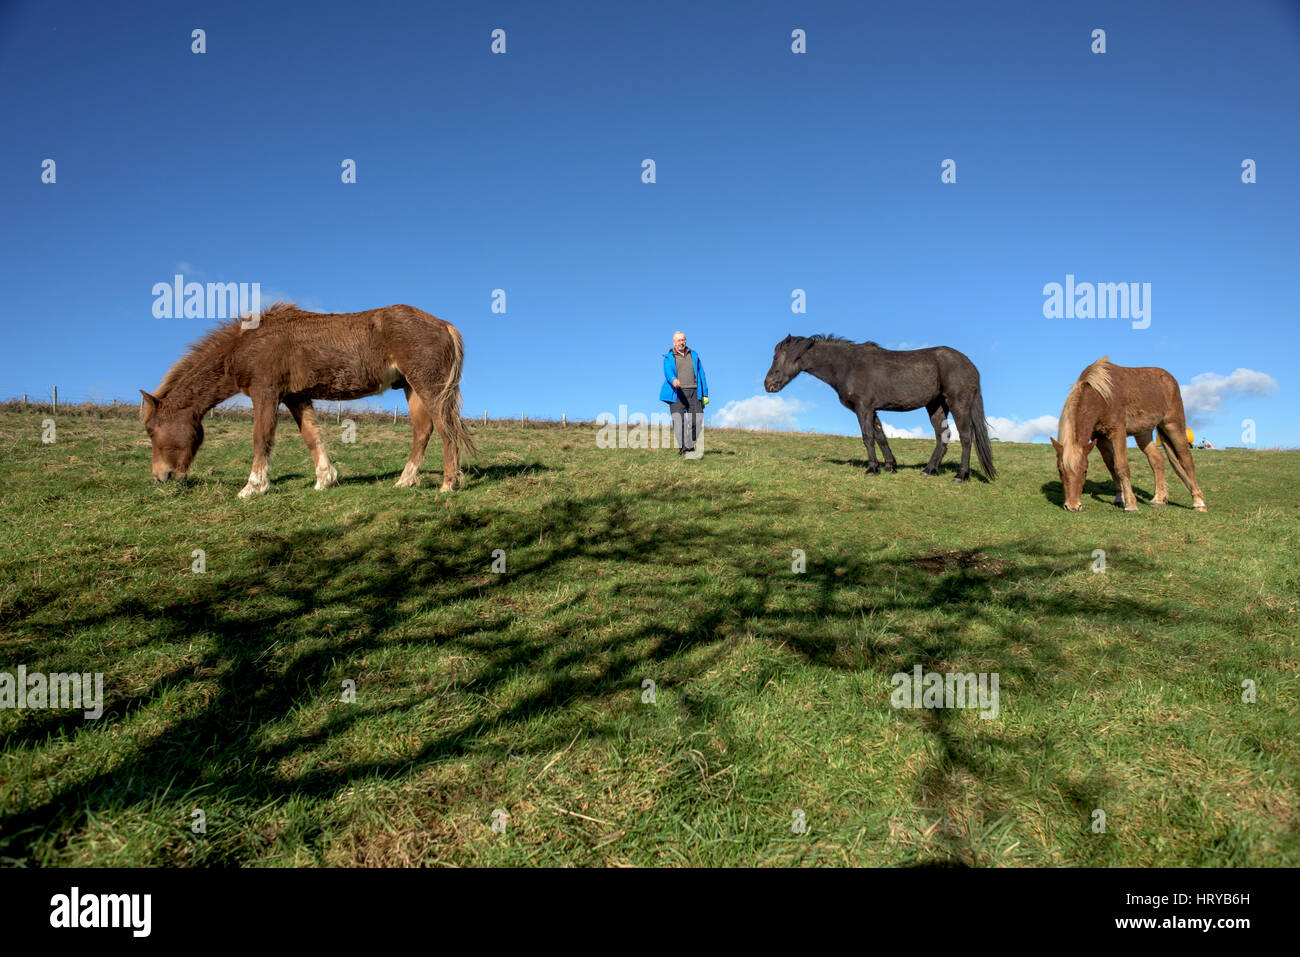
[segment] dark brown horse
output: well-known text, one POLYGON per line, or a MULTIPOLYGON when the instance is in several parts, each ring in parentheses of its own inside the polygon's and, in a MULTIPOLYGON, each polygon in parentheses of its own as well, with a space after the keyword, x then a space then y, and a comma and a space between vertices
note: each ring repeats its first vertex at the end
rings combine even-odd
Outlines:
POLYGON ((319 314, 304 312, 292 304, 276 303, 255 319, 225 323, 202 338, 169 370, 153 395, 143 391, 142 417, 153 446, 152 473, 159 482, 185 476, 203 439, 202 416, 216 404, 240 392, 252 399, 254 423, 254 461, 248 482, 238 495, 245 499, 269 489, 269 464, 280 403, 288 406, 315 461, 316 490, 337 484, 337 472, 326 454, 311 400, 353 400, 397 387, 405 390, 413 431, 413 447, 397 487, 417 486, 421 461, 435 424, 444 445, 443 492, 457 487, 464 479, 458 463, 461 451, 473 452, 472 439, 460 417, 460 379, 463 357, 462 337, 452 325, 409 305, 395 305, 357 313, 319 314))
POLYGON ((1201 512, 1207 510, 1195 473, 1187 440, 1184 408, 1178 383, 1170 373, 1157 367, 1124 367, 1111 364, 1105 356, 1085 368, 1068 394, 1059 422, 1060 441, 1052 438, 1065 497, 1064 506, 1068 511, 1080 511, 1089 450, 1096 444, 1116 486, 1115 504, 1130 512, 1139 511, 1131 482, 1127 451, 1127 436, 1132 435, 1148 459, 1156 480, 1156 493, 1150 504, 1156 508, 1167 504, 1168 490, 1160 447, 1153 441, 1153 429, 1158 430, 1174 471, 1193 495, 1193 507, 1201 512))
POLYGON ((948 439, 947 418, 951 410, 963 448, 956 483, 968 480, 972 442, 985 475, 992 480, 995 476, 982 399, 979 374, 969 357, 947 346, 905 351, 885 350, 873 342, 855 343, 836 336, 816 335, 809 337, 788 336, 775 347, 773 363, 765 379, 766 392, 777 392, 801 372, 807 372, 834 387, 842 404, 856 413, 868 455, 867 475, 879 473, 874 444, 879 443, 884 457, 884 472, 896 472, 896 463, 876 411, 909 411, 925 406, 935 430, 936 446, 922 474, 937 475, 948 439))

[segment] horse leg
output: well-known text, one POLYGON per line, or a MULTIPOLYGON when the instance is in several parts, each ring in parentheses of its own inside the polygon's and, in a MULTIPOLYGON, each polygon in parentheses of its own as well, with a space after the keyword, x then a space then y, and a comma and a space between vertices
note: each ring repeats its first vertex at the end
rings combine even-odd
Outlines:
POLYGON ((1146 456, 1152 469, 1156 482, 1156 494, 1149 504, 1153 507, 1160 507, 1166 505, 1168 498, 1168 489, 1165 472, 1163 456, 1159 447, 1154 443, 1152 432, 1146 431, 1135 436, 1137 443, 1146 456))
POLYGON ((1112 504, 1123 508, 1124 500, 1121 491, 1121 484, 1116 469, 1113 449, 1109 437, 1103 436, 1096 439, 1096 444, 1105 465, 1114 483, 1115 494, 1112 504))
POLYGON ((941 400, 936 399, 927 404, 926 409, 935 430, 936 444, 931 457, 923 471, 925 475, 938 475, 940 464, 946 452, 946 439, 948 408, 941 400))
POLYGON ((296 400, 285 403, 291 412, 314 462, 316 477, 315 490, 323 490, 338 484, 338 474, 326 452, 317 420, 310 400, 296 400))
POLYGON ((875 431, 872 422, 875 416, 874 410, 865 410, 857 409, 857 413, 864 443, 866 447, 868 456, 868 465, 865 474, 872 475, 878 474, 879 470, 874 445, 874 439, 875 431))
POLYGON ((885 459, 882 470, 887 473, 896 473, 896 461, 890 448, 881 421, 873 410, 872 420, 874 439, 880 446, 885 459))
POLYGON ((954 420, 957 427, 962 448, 959 472, 953 482, 960 483, 967 481, 970 475, 969 466, 971 447, 973 438, 972 421, 970 411, 971 399, 964 402, 958 401, 952 403, 951 407, 954 420))
POLYGON ((396 483, 396 487, 403 488, 416 487, 419 483, 419 467, 424 458, 427 445, 433 430, 433 418, 428 405, 420 393, 407 384, 405 390, 413 432, 413 442, 411 452, 402 474, 396 483))
POLYGON ((1163 441, 1169 451, 1170 463, 1177 475, 1193 496, 1193 507, 1199 511, 1207 511, 1207 507, 1196 479, 1192 459, 1186 438, 1186 427, 1183 421, 1170 418, 1163 421, 1157 426, 1163 441))
POLYGON ((1126 441, 1127 437, 1121 429, 1118 436, 1108 436, 1108 443, 1111 449, 1114 463, 1113 472, 1117 490, 1125 511, 1132 512, 1138 511, 1135 493, 1132 486, 1128 459, 1126 441))
POLYGON ((269 488, 269 463, 275 437, 279 403, 279 397, 273 394, 259 394, 252 397, 254 414, 254 456, 252 469, 247 484, 237 495, 241 498, 246 499, 256 495, 265 493, 269 488))

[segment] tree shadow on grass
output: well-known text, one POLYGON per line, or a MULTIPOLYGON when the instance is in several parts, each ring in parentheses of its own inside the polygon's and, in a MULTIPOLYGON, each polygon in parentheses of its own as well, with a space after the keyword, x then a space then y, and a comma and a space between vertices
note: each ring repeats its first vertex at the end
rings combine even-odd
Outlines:
MULTIPOLYGON (((551 467, 538 462, 527 463, 497 464, 482 466, 461 466, 467 481, 477 479, 492 481, 510 478, 520 475, 554 471, 551 467)), ((340 474, 338 486, 363 485, 396 481, 403 473, 401 468, 366 474, 340 474)), ((421 486, 436 487, 442 480, 441 467, 430 468, 428 460, 420 469, 421 486)), ((299 473, 286 473, 272 479, 273 486, 292 480, 315 482, 315 474, 299 473)))
MULTIPOLYGON (((982 628, 977 670, 1000 672, 1004 694, 1043 694, 1063 665, 1059 645, 1040 639, 1044 629, 1086 616, 1112 623, 1155 618, 1167 612, 1159 603, 1115 598, 1100 612, 1091 600, 1044 587, 1079 558, 1029 541, 962 558, 828 551, 792 583, 787 536, 686 522, 666 534, 648 503, 666 509, 679 504, 673 492, 563 494, 541 505, 542 530, 508 511, 452 511, 406 527, 400 541, 355 535, 374 518, 289 535, 249 534, 245 543, 251 558, 235 570, 194 580, 189 593, 154 600, 143 588, 79 614, 75 593, 46 592, 46 602, 14 604, 0 623, 25 637, 24 656, 49 662, 49 670, 86 670, 85 660, 68 661, 63 636, 110 623, 142 643, 199 647, 201 659, 171 668, 140 690, 122 693, 128 677, 113 674, 114 647, 104 649, 106 712, 97 723, 63 712, 31 712, 0 744, 10 759, 23 760, 62 741, 110 733, 143 711, 164 725, 109 766, 0 815, 0 855, 32 863, 45 833, 74 833, 107 809, 148 811, 163 793, 215 792, 239 806, 260 807, 298 797, 330 801, 362 781, 408 775, 423 766, 466 757, 504 757, 492 738, 526 731, 537 752, 566 746, 579 704, 616 710, 648 675, 667 675, 687 692, 746 632, 790 649, 811 666, 891 675, 921 664, 927 671, 969 670, 972 628, 982 628), (616 608, 631 573, 654 589, 656 575, 704 555, 726 555, 733 574, 710 583, 724 592, 716 601, 665 605, 664 613, 646 617, 601 614, 601 628, 556 624, 562 611, 616 608), (368 739, 368 753, 326 763, 310 760, 313 749, 377 718, 427 714, 414 755, 387 757, 368 739), (394 691, 365 661, 428 653, 430 645, 481 662, 474 674, 438 693, 425 673, 397 671, 410 688, 394 691), (829 634, 828 622, 851 622, 865 611, 901 623, 894 634, 855 640, 829 634), (338 700, 341 678, 356 679, 362 704, 334 704, 323 726, 286 732, 304 712, 338 700), (1014 622, 994 613, 1002 593, 1014 585, 1021 614, 1014 622), (441 715, 445 693, 477 704, 441 715), (506 574, 488 571, 495 548, 506 554, 506 574), (550 595, 547 614, 530 614, 529 603, 550 595), (524 693, 516 685, 520 674, 544 678, 524 693), (54 618, 44 613, 50 603, 72 611, 54 618), (942 620, 912 627, 939 608, 942 620), (189 706, 171 708, 179 693, 189 706)), ((918 799, 941 806, 951 798, 952 768, 990 780, 997 774, 985 751, 973 746, 942 711, 899 715, 920 724, 938 742, 944 774, 918 782, 918 799)), ((258 854, 254 835, 229 844, 210 843, 204 863, 246 863, 258 854)), ((1015 744, 991 727, 982 735, 1028 759, 1033 744, 1015 744)), ((318 829, 300 839, 319 849, 329 836, 318 829)), ((610 722, 585 720, 598 738, 610 722)), ((691 720, 711 720, 706 707, 691 720)), ((690 581, 710 580, 703 568, 690 581)))
MULTIPOLYGON (((1113 503, 1118 491, 1112 480, 1100 482, 1086 479, 1080 498, 1086 497, 1097 503, 1122 509, 1113 503)), ((1064 493, 1062 483, 1058 480, 1044 483, 1041 487, 1044 497, 1055 506, 1064 507, 1064 493)), ((1155 494, 1134 483, 1133 487, 1135 496, 1139 504, 1149 504, 1155 494)), ((1193 511, 1192 505, 1175 499, 1176 491, 1171 486, 1170 496, 1164 507, 1193 511)))
MULTIPOLYGON (((960 472, 960 460, 959 455, 955 460, 948 456, 940 464, 938 472, 934 477, 955 476, 960 472)), ((833 464, 849 466, 865 470, 869 464, 867 459, 841 459, 829 458, 825 460, 833 464)), ((905 463, 896 461, 895 465, 899 472, 910 470, 922 473, 928 463, 928 457, 925 462, 905 463)), ((970 473, 971 477, 985 483, 989 482, 988 478, 983 474, 972 456, 971 469, 970 473)), ((883 467, 883 457, 878 462, 883 467)), ((889 474, 882 471, 881 476, 889 474)))

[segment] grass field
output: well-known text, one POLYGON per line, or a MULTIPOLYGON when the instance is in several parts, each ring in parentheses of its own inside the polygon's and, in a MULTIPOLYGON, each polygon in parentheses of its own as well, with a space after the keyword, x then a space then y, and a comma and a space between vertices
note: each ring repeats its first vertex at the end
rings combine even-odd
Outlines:
POLYGON ((437 492, 440 454, 430 454, 420 490, 393 489, 411 442, 407 423, 359 422, 355 444, 342 444, 332 415, 325 432, 343 484, 317 493, 310 458, 290 422, 282 421, 269 495, 238 501, 251 461, 251 423, 244 417, 217 418, 188 481, 159 487, 150 479, 148 439, 128 414, 60 413, 55 443, 41 443, 41 412, 0 408, 0 671, 104 673, 105 713, 95 722, 62 710, 0 710, 0 865, 170 865, 1300 865, 1300 618, 1300 452, 1195 452, 1210 512, 1199 515, 1171 475, 1171 506, 1151 509, 1152 475, 1139 455, 1132 466, 1142 513, 1112 508, 1110 481, 1087 483, 1082 514, 1064 513, 1050 446, 995 444, 998 481, 953 485, 954 445, 939 479, 921 475, 931 441, 894 441, 900 473, 866 477, 862 442, 846 437, 706 432, 702 461, 682 461, 669 450, 597 449, 594 427, 481 426, 466 488, 449 496, 437 492), (924 670, 998 674, 1000 711, 891 708, 892 674, 924 670), (194 549, 203 549, 207 571, 193 573, 194 549), (792 572, 794 549, 805 552, 806 571, 792 572), (491 571, 495 549, 504 550, 505 573, 491 571))

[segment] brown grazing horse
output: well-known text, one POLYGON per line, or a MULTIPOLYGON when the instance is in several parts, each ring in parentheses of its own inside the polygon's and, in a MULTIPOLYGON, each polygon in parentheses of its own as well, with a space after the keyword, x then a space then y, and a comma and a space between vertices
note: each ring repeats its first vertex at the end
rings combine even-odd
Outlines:
POLYGON ((1156 478, 1156 493, 1150 504, 1155 507, 1167 504, 1168 490, 1160 447, 1153 441, 1153 429, 1158 429, 1175 473, 1192 494, 1195 510, 1207 510, 1195 473, 1187 441, 1184 409, 1178 384, 1171 374, 1157 367, 1124 367, 1111 364, 1105 356, 1085 368, 1067 397, 1059 422, 1060 441, 1052 438, 1065 497, 1064 506, 1068 511, 1080 511, 1089 450, 1096 444, 1114 480, 1116 491, 1115 503, 1132 512, 1138 509, 1130 478, 1126 441, 1131 434, 1140 448, 1146 455, 1156 478))
POLYGON ((143 392, 141 416, 153 445, 152 472, 158 482, 185 476, 203 439, 202 416, 216 404, 242 391, 252 399, 254 422, 254 460, 249 480, 238 496, 248 498, 269 490, 269 465, 280 403, 287 405, 314 460, 317 490, 337 484, 337 472, 327 456, 311 400, 352 400, 399 387, 405 390, 413 431, 412 451, 396 487, 416 487, 426 446, 435 425, 444 444, 443 492, 459 486, 464 478, 459 466, 460 451, 474 452, 472 440, 460 416, 460 379, 463 357, 462 337, 452 325, 409 305, 394 305, 357 313, 319 314, 304 312, 292 304, 276 303, 255 319, 225 323, 198 340, 168 372, 154 394, 143 392))

